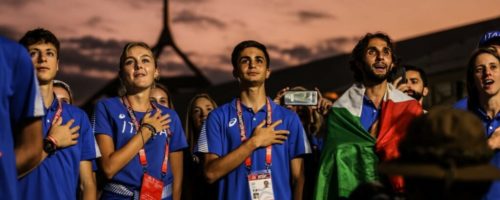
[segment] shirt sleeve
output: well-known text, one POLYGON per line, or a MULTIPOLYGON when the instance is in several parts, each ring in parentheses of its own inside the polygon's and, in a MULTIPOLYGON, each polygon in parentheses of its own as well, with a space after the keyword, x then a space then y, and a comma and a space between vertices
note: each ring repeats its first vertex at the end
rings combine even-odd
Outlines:
POLYGON ((293 113, 289 125, 288 125, 290 133, 288 138, 289 142, 289 151, 290 159, 292 159, 301 155, 311 153, 311 150, 309 142, 306 135, 305 129, 304 129, 300 120, 297 114, 293 113))
POLYGON ((170 144, 170 151, 173 152, 181 150, 188 147, 187 141, 179 118, 176 112, 172 111, 170 114, 171 121, 170 126, 170 130, 172 134, 170 144))
POLYGON ((99 101, 96 106, 95 110, 94 110, 92 126, 93 132, 94 135, 103 134, 113 137, 113 133, 112 126, 111 127, 112 120, 109 114, 103 101, 99 101))
POLYGON ((17 48, 12 50, 19 52, 15 56, 15 60, 13 68, 13 76, 12 78, 13 82, 11 86, 11 90, 13 93, 10 103, 9 107, 11 108, 11 119, 13 119, 13 123, 16 124, 20 122, 24 118, 30 118, 43 116, 44 114, 43 104, 39 89, 38 81, 36 77, 34 72, 34 68, 30 57, 25 49, 21 45, 16 45, 17 48))
POLYGON ((87 114, 81 110, 79 110, 80 116, 81 116, 80 125, 80 135, 82 144, 81 147, 82 147, 81 160, 92 160, 96 158, 97 157, 96 150, 96 144, 95 139, 87 114))
POLYGON ((217 111, 212 111, 209 115, 205 123, 203 124, 198 142, 198 147, 196 153, 212 153, 220 156, 223 154, 222 149, 223 145, 221 136, 222 132, 221 127, 221 123, 219 117, 216 112, 217 111))

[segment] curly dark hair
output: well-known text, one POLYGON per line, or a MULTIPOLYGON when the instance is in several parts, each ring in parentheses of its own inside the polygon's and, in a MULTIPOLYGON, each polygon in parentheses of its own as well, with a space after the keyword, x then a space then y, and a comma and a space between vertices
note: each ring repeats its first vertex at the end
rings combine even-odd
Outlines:
POLYGON ((40 42, 47 43, 49 43, 55 46, 57 53, 56 51, 57 58, 59 58, 60 44, 60 43, 56 36, 51 32, 45 29, 41 28, 38 28, 27 32, 19 41, 19 43, 23 45, 27 50, 29 46, 36 44, 40 42))
POLYGON ((349 61, 350 67, 354 74, 354 78, 356 82, 363 82, 363 73, 360 68, 360 67, 364 62, 363 58, 367 47, 370 40, 374 38, 378 38, 383 40, 385 41, 392 52, 391 56, 394 64, 397 65, 398 63, 398 59, 395 53, 395 46, 393 42, 387 34, 381 32, 378 32, 374 33, 367 33, 356 45, 353 50, 351 54, 351 60, 349 61))

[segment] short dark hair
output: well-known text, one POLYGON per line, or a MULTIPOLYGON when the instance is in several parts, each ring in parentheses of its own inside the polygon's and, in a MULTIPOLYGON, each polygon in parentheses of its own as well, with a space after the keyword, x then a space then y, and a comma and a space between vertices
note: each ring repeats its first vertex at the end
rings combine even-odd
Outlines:
POLYGON ((246 40, 248 41, 243 41, 238 44, 233 50, 231 57, 231 61, 233 66, 233 69, 236 69, 238 65, 238 59, 240 55, 241 52, 245 49, 250 47, 254 47, 262 51, 264 54, 266 61, 268 69, 270 65, 270 60, 269 55, 267 51, 267 48, 262 44, 256 41, 252 40, 246 40))
POLYGON ((29 47, 30 46, 41 42, 44 43, 49 43, 55 46, 55 47, 57 51, 56 54, 59 59, 60 43, 56 36, 51 32, 45 29, 41 28, 38 28, 27 32, 26 33, 19 41, 19 43, 23 45, 24 47, 28 49, 29 47))
POLYGON ((403 65, 404 69, 405 67, 406 72, 409 71, 414 71, 418 72, 421 79, 422 79, 423 85, 424 87, 428 87, 428 78, 426 72, 421 68, 416 66, 410 65, 403 65))
POLYGON ((395 45, 387 34, 381 32, 377 32, 375 33, 367 33, 356 45, 353 50, 351 54, 350 67, 354 74, 354 78, 356 82, 362 82, 363 80, 363 73, 359 67, 359 64, 364 62, 363 60, 365 52, 366 47, 367 47, 370 40, 376 38, 377 38, 381 39, 385 41, 392 52, 391 56, 393 62, 396 67, 398 63, 397 57, 395 53, 395 45))
POLYGON ((479 48, 474 52, 469 60, 467 67, 466 74, 466 84, 468 96, 467 106, 469 110, 473 110, 475 108, 479 105, 479 92, 476 85, 475 84, 474 78, 475 68, 475 62, 478 56, 482 54, 488 54, 493 55, 496 59, 500 61, 500 57, 495 50, 488 48, 479 48))

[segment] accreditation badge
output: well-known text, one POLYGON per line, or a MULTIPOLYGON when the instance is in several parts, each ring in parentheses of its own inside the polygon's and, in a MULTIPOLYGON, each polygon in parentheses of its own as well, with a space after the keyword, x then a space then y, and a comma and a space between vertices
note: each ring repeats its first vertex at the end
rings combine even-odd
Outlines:
POLYGON ((275 200, 274 195, 272 183, 271 172, 270 170, 263 170, 261 171, 253 172, 248 175, 248 179, 250 192, 252 200, 275 200))
POLYGON ((162 181, 151 176, 146 173, 144 173, 142 183, 140 194, 140 200, 157 200, 161 199, 163 190, 163 181, 162 181))

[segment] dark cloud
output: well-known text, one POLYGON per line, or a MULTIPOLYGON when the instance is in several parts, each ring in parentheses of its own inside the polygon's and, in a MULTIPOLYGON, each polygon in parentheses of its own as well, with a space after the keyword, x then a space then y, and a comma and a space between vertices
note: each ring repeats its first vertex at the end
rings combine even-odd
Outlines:
POLYGON ((110 23, 108 22, 109 23, 104 22, 103 18, 99 16, 93 16, 84 22, 83 25, 93 29, 99 29, 103 30, 107 32, 115 32, 115 30, 109 26, 105 25, 110 23))
POLYGON ((23 7, 28 4, 32 2, 35 2, 35 0, 3 0, 1 1, 0 2, 0 8, 8 7, 12 7, 19 8, 23 7))
POLYGON ((327 13, 325 13, 314 11, 309 11, 301 10, 303 11, 298 11, 296 14, 302 22, 309 22, 314 20, 323 19, 333 18, 335 17, 327 13))
POLYGON ((101 17, 97 16, 93 16, 84 23, 86 26, 93 27, 97 27, 97 25, 101 24, 103 20, 102 19, 101 17))
POLYGON ((189 4, 190 3, 206 3, 210 1, 208 0, 172 0, 172 2, 179 3, 189 4))
POLYGON ((125 0, 125 4, 126 3, 131 7, 135 9, 143 9, 145 5, 155 4, 159 4, 163 5, 164 0, 143 0, 137 1, 139 0, 125 0))
MULTIPOLYGON (((347 38, 349 37, 337 37, 324 40, 312 46, 298 45, 294 46, 290 48, 279 48, 278 46, 270 45, 268 47, 269 51, 273 51, 279 54, 285 55, 291 58, 300 62, 306 62, 326 57, 331 56, 337 55, 345 52, 346 48, 351 48, 358 41, 358 37, 347 38)), ((286 65, 287 61, 281 61, 286 65)), ((281 65, 280 61, 277 62, 281 65)), ((276 65, 281 66, 275 63, 276 65)))
POLYGON ((80 38, 72 38, 63 40, 63 42, 68 43, 68 45, 78 47, 79 49, 90 50, 95 50, 100 52, 101 54, 104 49, 104 53, 111 52, 116 54, 117 53, 119 54, 124 45, 128 42, 126 41, 120 41, 112 39, 107 40, 103 40, 99 38, 97 38, 93 36, 84 36, 80 38))
POLYGON ((21 33, 17 31, 14 27, 4 25, 0 25, 0 35, 16 41, 20 38, 21 34, 21 33))
MULTIPOLYGON (((126 41, 108 40, 104 40, 90 36, 85 36, 80 38, 71 38, 62 40, 62 48, 60 58, 61 58, 60 62, 62 69, 66 66, 78 67, 80 72, 87 72, 82 74, 80 78, 87 78, 87 76, 95 76, 99 77, 99 75, 95 75, 96 71, 118 72, 119 57, 121 52, 122 47, 126 44, 126 41)), ((62 74, 66 73, 63 69, 62 74)), ((107 78, 109 78, 108 74, 107 78)))
POLYGON ((190 24, 196 26, 213 26, 220 29, 224 29, 227 25, 225 23, 215 18, 196 14, 191 11, 187 10, 183 10, 173 18, 173 22, 176 23, 183 23, 190 24))
POLYGON ((310 58, 312 53, 312 49, 309 47, 307 47, 302 45, 298 45, 296 46, 288 49, 284 49, 281 51, 283 54, 287 54, 294 58, 296 58, 300 60, 304 60, 310 58))

